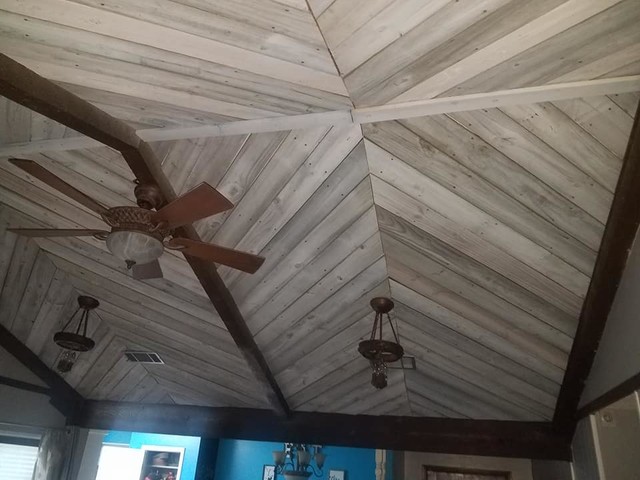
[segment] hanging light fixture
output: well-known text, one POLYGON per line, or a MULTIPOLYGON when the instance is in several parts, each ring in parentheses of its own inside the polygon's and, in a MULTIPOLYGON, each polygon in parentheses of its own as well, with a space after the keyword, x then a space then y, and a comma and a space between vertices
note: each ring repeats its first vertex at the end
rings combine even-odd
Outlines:
POLYGON ((276 466, 276 473, 284 476, 285 480, 297 480, 306 479, 313 475, 317 477, 321 477, 326 455, 322 453, 320 445, 315 445, 284 443, 284 451, 273 451, 273 459, 276 466), (312 457, 315 461, 318 471, 312 464, 312 457))
POLYGON ((87 336, 89 312, 99 306, 99 302, 94 298, 87 296, 79 296, 77 300, 79 307, 74 313, 64 326, 62 330, 56 333, 53 338, 55 343, 64 349, 60 359, 57 365, 57 370, 62 373, 69 372, 73 366, 77 358, 78 353, 89 351, 95 347, 95 342, 87 336), (78 322, 75 331, 66 331, 69 326, 73 327, 74 319, 78 322))
POLYGON ((375 317, 370 339, 359 343, 358 350, 361 355, 370 361, 373 370, 371 384, 377 389, 381 389, 387 386, 387 364, 400 360, 404 354, 403 347, 400 345, 398 337, 390 317, 389 313, 395 305, 391 299, 384 297, 376 297, 369 302, 375 313, 375 317), (389 324, 395 341, 383 340, 383 331, 384 315, 386 315, 389 324))

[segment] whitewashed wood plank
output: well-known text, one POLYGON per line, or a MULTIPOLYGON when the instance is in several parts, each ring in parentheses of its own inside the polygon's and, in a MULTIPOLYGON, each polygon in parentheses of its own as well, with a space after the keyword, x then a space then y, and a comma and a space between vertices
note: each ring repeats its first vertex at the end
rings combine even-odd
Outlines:
POLYGON ((217 138, 212 138, 206 139, 203 147, 200 151, 193 152, 196 156, 194 165, 185 181, 180 193, 186 192, 194 188, 202 182, 206 182, 211 185, 217 185, 232 163, 235 159, 247 139, 248 135, 240 135, 217 138))
POLYGON ((403 36, 447 4, 450 0, 439 0, 427 2, 419 0, 394 0, 363 26, 331 50, 342 75, 346 76, 367 60, 390 44, 403 36))
MULTIPOLYGON (((559 319, 555 322, 559 325, 549 324, 508 302, 481 286, 470 281, 405 244, 398 238, 382 233, 383 244, 390 277, 411 289, 429 288, 434 292, 432 298, 446 307, 463 315, 467 309, 476 310, 478 314, 491 316, 501 319, 501 324, 511 324, 518 330, 537 339, 542 344, 550 344, 566 354, 571 350, 576 323, 576 319, 567 326, 559 319)), ((477 313, 471 312, 472 318, 477 313)))
POLYGON ((346 95, 344 84, 337 74, 329 74, 246 50, 230 45, 134 19, 61 0, 54 0, 45 7, 38 2, 28 0, 19 4, 11 3, 2 7, 15 13, 32 17, 135 42, 202 59, 290 82, 336 93, 346 95))
POLYGON ((321 141, 329 130, 325 128, 318 128, 313 130, 301 131, 292 131, 285 140, 255 181, 252 188, 248 191, 227 218, 225 222, 214 236, 215 242, 228 247, 234 247, 258 219, 263 212, 267 209, 269 204, 298 168, 302 164, 321 141))
POLYGON ((581 0, 569 0, 561 5, 469 56, 394 98, 393 103, 419 99, 432 98, 451 88, 452 82, 459 84, 500 63, 530 48, 595 15, 620 2, 620 0, 594 0, 590 2, 585 2, 581 0))
MULTIPOLYGON (((473 77, 442 93, 442 96, 465 93, 490 91, 500 88, 509 88, 545 84, 564 74, 580 66, 607 56, 640 41, 640 35, 636 27, 640 15, 634 1, 624 0, 546 40, 473 77)), ((623 68, 608 73, 604 76, 615 76, 630 75, 629 71, 623 68)), ((629 70, 634 74, 640 73, 638 68, 629 70)))
POLYGON ((375 203, 390 212, 407 220, 421 229, 469 256, 483 263, 488 267, 503 275, 539 296, 546 299, 552 304, 571 315, 577 316, 581 307, 581 299, 545 277, 535 270, 516 260, 483 239, 471 233, 456 226, 455 222, 441 216, 384 181, 372 175, 372 180, 375 203))
POLYGON ((608 97, 621 108, 629 115, 633 118, 635 117, 640 99, 640 92, 632 92, 630 93, 613 94, 608 97))
POLYGON ((555 105, 574 121, 622 160, 624 156, 633 124, 633 120, 619 107, 607 97, 603 96, 554 102, 555 105))
POLYGON ((408 195, 425 206, 454 222, 459 230, 465 229, 481 238, 548 277, 580 297, 584 296, 589 284, 589 277, 572 267, 550 252, 482 210, 400 160, 390 155, 385 151, 372 145, 367 145, 369 165, 374 175, 408 195))
POLYGON ((359 125, 344 129, 332 128, 273 199, 267 208, 243 237, 236 245, 237 249, 259 252, 292 217, 350 153, 362 139, 362 133, 359 125))
POLYGON ((551 104, 536 104, 504 107, 500 109, 549 145, 612 193, 615 189, 622 161, 614 155, 576 124, 571 121, 567 121, 568 117, 551 104))
POLYGON ((124 0, 117 0, 106 3, 98 0, 73 0, 85 5, 147 22, 164 26, 174 30, 196 35, 238 47, 246 50, 302 65, 325 73, 335 73, 335 68, 326 49, 318 49, 317 45, 304 42, 272 30, 257 28, 249 23, 181 3, 162 0, 154 0, 132 4, 124 0))
MULTIPOLYGON (((312 260, 345 231, 354 222, 372 206, 372 196, 370 184, 367 179, 362 179, 352 191, 335 190, 340 193, 338 198, 326 189, 320 191, 314 199, 322 200, 326 197, 333 197, 331 203, 326 204, 318 203, 325 209, 320 216, 317 209, 301 210, 294 218, 295 224, 282 231, 281 235, 275 237, 271 246, 264 249, 262 253, 266 259, 258 277, 253 276, 235 284, 232 292, 242 311, 250 312, 267 301, 298 272, 303 270, 312 260), (314 217, 309 215, 319 215, 314 217)), ((338 181, 337 186, 353 186, 354 178, 343 177, 344 183, 338 181)), ((356 170, 354 177, 359 177, 361 173, 356 170)))
MULTIPOLYGON (((302 269, 298 270, 287 283, 271 293, 270 299, 261 290, 262 297, 269 299, 264 304, 249 310, 245 305, 243 309, 246 321, 253 331, 256 331, 287 308, 328 272, 332 271, 336 267, 357 249, 361 249, 371 236, 377 235, 377 224, 374 211, 373 207, 355 221, 338 237, 333 241, 302 269)), ((268 292, 267 284, 261 289, 268 292)))
MULTIPOLYGON (((274 133, 260 133, 249 135, 230 167, 215 188, 235 205, 239 203, 263 169, 271 159, 287 136, 287 132, 278 132, 274 133)), ((231 212, 227 211, 201 221, 199 227, 199 231, 203 240, 210 241, 231 212)))
POLYGON ((36 243, 32 240, 25 237, 19 237, 16 241, 11 259, 0 296, 0 323, 10 329, 14 319, 18 311, 22 297, 35 261, 38 255, 39 249, 36 243))
POLYGON ((438 322, 402 304, 397 303, 395 313, 398 319, 401 338, 408 337, 428 350, 433 350, 445 356, 450 352, 450 360, 468 368, 482 377, 492 378, 513 391, 522 393, 539 404, 545 406, 550 410, 554 409, 560 384, 536 374, 528 365, 524 366, 482 345, 455 331, 443 326, 438 322))
POLYGON ((578 68, 553 79, 550 83, 557 83, 577 81, 585 79, 599 78, 614 70, 626 65, 640 57, 640 44, 635 43, 625 48, 620 49, 613 53, 597 60, 583 64, 578 68))
POLYGON ((478 136, 515 162, 602 223, 606 224, 613 195, 598 184, 592 182, 591 178, 548 145, 498 109, 490 109, 479 111, 450 114, 450 117, 478 136))
POLYGON ((329 48, 334 48, 344 41, 354 32, 362 28, 370 19, 374 17, 390 3, 390 0, 336 0, 320 15, 316 18, 321 31, 328 44, 329 48))
MULTIPOLYGON (((364 243, 362 248, 357 250, 305 292, 290 306, 278 316, 258 323, 255 336, 256 342, 261 345, 269 345, 277 341, 283 332, 288 331, 320 305, 331 298, 333 294, 337 292, 377 261, 383 256, 382 247, 379 235, 374 235, 370 240, 364 243), (258 330, 261 323, 263 328, 258 330)), ((320 322, 320 318, 316 318, 316 322, 320 322)))
POLYGON ((332 296, 295 324, 286 337, 280 337, 278 342, 269 344, 263 344, 258 337, 256 341, 263 351, 273 371, 277 374, 297 359, 326 341, 360 317, 353 318, 349 316, 350 310, 355 309, 368 303, 370 298, 366 295, 377 286, 386 281, 386 266, 384 258, 380 258, 345 285, 332 296))
MULTIPOLYGON (((440 150, 416 133, 397 123, 384 123, 364 127, 366 138, 384 149, 390 158, 395 156, 458 195, 558 256, 585 274, 591 273, 595 259, 595 252, 547 219, 535 213, 539 208, 532 198, 527 198, 526 202, 519 201, 523 192, 536 191, 541 195, 547 196, 549 189, 537 184, 538 180, 500 156, 494 160, 490 150, 480 144, 468 151, 460 146, 450 146, 448 142, 442 143, 440 136, 433 137, 425 126, 418 133, 429 136, 429 140, 434 141, 444 152, 440 150), (521 191, 509 185, 512 177, 506 172, 513 172, 513 176, 519 180, 521 191), (493 168, 496 161, 505 164, 505 172, 493 168), (507 182, 506 191, 499 187, 507 182), (478 161, 476 165, 475 158, 478 150, 478 161), (526 204, 534 206, 528 209, 526 204)), ((565 218, 566 210, 546 206, 544 211, 548 210, 557 218, 565 218)), ((559 195, 551 193, 552 198, 557 199, 559 195)), ((470 141, 461 134, 465 143, 470 141)), ((435 130, 441 131, 436 123, 435 130)), ((445 132, 444 139, 450 135, 445 132)), ((591 218, 591 223, 597 223, 591 218)), ((593 241, 599 242, 599 237, 593 241)))
POLYGON ((312 12, 316 18, 320 16, 326 9, 330 7, 335 0, 309 0, 308 3, 312 12))
MULTIPOLYGON (((479 287, 485 291, 493 293, 505 301, 537 318, 570 336, 574 334, 577 324, 577 315, 570 315, 550 303, 546 300, 533 294, 527 289, 517 284, 442 241, 420 229, 410 221, 405 220, 382 208, 377 208, 378 221, 384 240, 389 236, 419 252, 423 258, 433 261, 431 272, 432 277, 454 291, 463 292, 472 292, 479 287)), ((479 302, 480 293, 475 295, 474 300, 479 302)))
MULTIPOLYGON (((406 381, 410 392, 415 392, 444 406, 459 412, 463 415, 475 419, 522 420, 541 420, 540 415, 533 415, 525 409, 501 398, 495 393, 481 385, 470 382, 468 378, 460 377, 460 372, 447 367, 446 361, 434 355, 416 355, 416 359, 420 366, 416 371, 409 371, 405 372, 406 381)), ((405 345, 410 348, 414 348, 414 343, 408 338, 405 345)))
POLYGON ((278 374, 276 379, 287 397, 294 395, 315 382, 319 381, 324 377, 333 373, 337 369, 359 360, 357 348, 359 341, 369 338, 371 326, 371 315, 366 315, 345 329, 329 341, 313 350, 278 374))
POLYGON ((235 104, 167 87, 142 83, 138 80, 121 77, 115 78, 111 75, 103 73, 85 71, 79 76, 76 69, 42 60, 15 55, 11 55, 15 60, 52 81, 78 84, 84 87, 105 90, 114 93, 136 97, 149 100, 163 99, 166 103, 185 106, 190 109, 241 118, 260 118, 274 116, 274 112, 235 104))
POLYGON ((392 295, 400 302, 451 329, 474 340, 491 349, 514 360, 522 365, 526 365, 533 370, 559 384, 562 382, 567 356, 556 353, 543 345, 539 345, 532 339, 505 322, 501 325, 495 321, 488 321, 477 315, 473 319, 460 315, 444 307, 428 297, 432 293, 420 285, 420 291, 415 291, 390 279, 392 295))
POLYGON ((32 113, 29 109, 11 101, 4 97, 0 97, 0 144, 9 144, 15 142, 26 142, 31 140, 32 113))
POLYGON ((55 327, 60 327, 59 323, 65 317, 61 316, 68 311, 70 306, 77 306, 76 296, 73 287, 67 275, 63 271, 56 269, 52 278, 49 288, 44 296, 41 304, 36 316, 33 321, 31 330, 24 342, 26 346, 36 353, 40 351, 44 343, 51 340, 51 330, 55 327))
POLYGON ((378 85, 381 79, 387 79, 397 72, 409 66, 419 58, 445 42, 457 33, 461 32, 482 18, 506 4, 507 0, 482 0, 470 4, 458 2, 450 2, 408 33, 372 57, 351 73, 345 77, 345 83, 351 95, 355 99, 358 106, 380 104, 374 99, 369 99, 366 93, 378 85))
MULTIPOLYGON (((565 0, 544 0, 535 2, 512 2, 502 3, 496 8, 489 8, 478 16, 477 20, 461 30, 453 29, 445 41, 416 57, 412 63, 379 79, 377 84, 366 92, 364 96, 356 98, 356 103, 373 104, 383 104, 425 80, 484 48, 561 4, 565 0)), ((450 18, 443 18, 441 23, 450 22, 450 18)), ((405 38, 396 43, 407 43, 405 38)), ((410 32, 407 36, 415 36, 415 32, 410 32)), ((435 29, 443 28, 436 24, 435 29)), ((388 50, 395 50, 392 45, 388 50)), ((422 26, 415 29, 421 30, 422 26)))
POLYGON ((10 329, 13 334, 22 342, 24 343, 33 327, 44 298, 48 290, 54 275, 56 268, 44 252, 40 250, 37 255, 32 269, 10 329))

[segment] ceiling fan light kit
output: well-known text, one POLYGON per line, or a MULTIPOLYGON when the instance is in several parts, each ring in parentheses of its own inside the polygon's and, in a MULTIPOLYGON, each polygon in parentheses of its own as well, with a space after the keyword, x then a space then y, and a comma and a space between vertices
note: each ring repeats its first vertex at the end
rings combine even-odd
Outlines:
POLYGON ((160 189, 154 184, 138 184, 134 190, 137 206, 118 206, 110 208, 105 207, 61 179, 34 161, 13 158, 9 160, 12 164, 98 214, 112 230, 66 229, 26 229, 12 228, 8 230, 24 236, 38 237, 92 236, 105 241, 108 249, 113 255, 126 263, 127 268, 132 270, 134 278, 141 279, 162 278, 162 273, 158 260, 165 249, 180 250, 184 254, 227 266, 249 273, 254 273, 264 263, 264 258, 245 252, 177 236, 174 230, 199 220, 233 208, 233 204, 214 188, 204 182, 164 206, 160 189))

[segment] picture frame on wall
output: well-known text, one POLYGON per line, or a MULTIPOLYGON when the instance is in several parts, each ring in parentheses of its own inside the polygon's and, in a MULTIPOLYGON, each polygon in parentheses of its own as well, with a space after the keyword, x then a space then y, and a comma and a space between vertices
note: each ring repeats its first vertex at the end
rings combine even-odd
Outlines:
POLYGON ((263 473, 262 480, 275 480, 276 474, 276 469, 275 465, 264 465, 263 469, 263 473))
POLYGON ((343 470, 329 470, 328 479, 329 480, 345 480, 345 471, 343 470))

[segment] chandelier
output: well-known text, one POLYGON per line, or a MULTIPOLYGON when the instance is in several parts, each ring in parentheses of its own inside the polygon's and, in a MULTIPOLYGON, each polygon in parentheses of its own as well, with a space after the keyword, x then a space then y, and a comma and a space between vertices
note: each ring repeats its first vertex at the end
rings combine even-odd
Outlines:
POLYGON ((72 316, 64 326, 62 330, 56 333, 53 338, 55 343, 64 349, 57 366, 57 370, 62 373, 69 372, 73 366, 77 358, 78 353, 89 351, 95 347, 95 342, 87 336, 89 312, 99 306, 99 302, 94 298, 87 296, 79 296, 77 300, 79 306, 72 316), (73 325, 74 319, 78 322, 74 332, 65 330, 71 325, 73 331, 73 325))
POLYGON ((321 478, 326 455, 320 451, 322 446, 317 445, 313 445, 289 443, 284 443, 284 451, 273 451, 273 459, 276 466, 276 473, 284 476, 285 480, 295 480, 306 479, 313 475, 321 478), (312 465, 312 458, 314 459, 318 470, 312 465))
POLYGON ((387 364, 400 360, 404 356, 404 351, 400 343, 396 332, 390 317, 389 313, 395 305, 391 299, 384 297, 375 297, 369 302, 375 313, 375 317, 370 339, 359 343, 358 350, 361 355, 370 361, 373 370, 371 384, 377 389, 381 389, 387 386, 387 364), (385 314, 389 324, 395 341, 383 340, 383 330, 384 316, 385 314))

